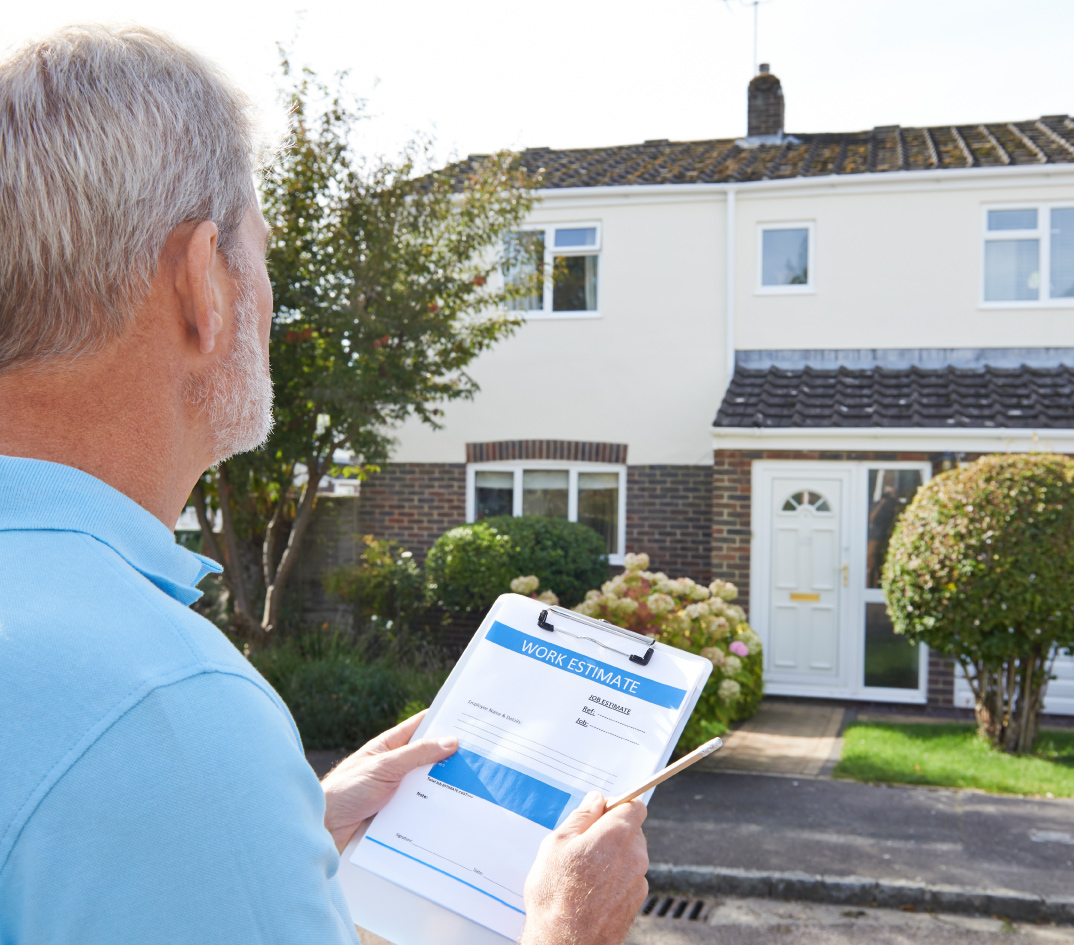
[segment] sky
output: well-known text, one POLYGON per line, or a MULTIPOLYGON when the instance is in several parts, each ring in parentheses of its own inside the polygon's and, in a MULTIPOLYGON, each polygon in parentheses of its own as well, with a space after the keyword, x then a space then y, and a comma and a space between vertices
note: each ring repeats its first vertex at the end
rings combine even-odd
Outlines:
MULTIPOLYGON (((527 146, 564 148, 634 143, 650 139, 690 140, 741 136, 746 126, 745 91, 753 71, 754 11, 748 0, 526 0, 398 0, 288 3, 260 0, 255 10, 226 0, 40 0, 8 4, 0 25, 0 47, 8 48, 72 22, 138 23, 160 29, 218 62, 257 101, 270 134, 284 127, 276 95, 277 42, 289 45, 293 62, 307 64, 324 77, 349 69, 348 90, 368 103, 356 146, 372 154, 394 154, 415 135, 432 136, 439 159, 527 146)), ((1074 66, 1069 46, 1074 30, 1074 0, 766 0, 758 6, 758 61, 768 62, 783 84, 788 132, 858 131, 880 125, 954 124, 1022 120, 1074 111, 1074 66)))

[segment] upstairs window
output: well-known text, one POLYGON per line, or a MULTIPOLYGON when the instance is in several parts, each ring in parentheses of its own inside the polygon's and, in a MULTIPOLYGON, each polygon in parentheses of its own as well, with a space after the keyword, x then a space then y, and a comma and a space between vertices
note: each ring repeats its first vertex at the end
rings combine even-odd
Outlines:
POLYGON ((985 208, 985 223, 983 270, 983 301, 1004 306, 1041 304, 1074 305, 1074 206, 1032 205, 1034 206, 985 208))
POLYGON ((764 294, 789 294, 813 291, 813 248, 814 236, 812 223, 762 224, 759 234, 759 271, 758 292, 764 294))
POLYGON ((599 286, 600 226, 596 222, 527 228, 514 233, 508 238, 504 274, 508 284, 522 285, 523 280, 536 281, 536 291, 516 302, 515 310, 532 316, 569 317, 594 317, 599 315, 599 286))

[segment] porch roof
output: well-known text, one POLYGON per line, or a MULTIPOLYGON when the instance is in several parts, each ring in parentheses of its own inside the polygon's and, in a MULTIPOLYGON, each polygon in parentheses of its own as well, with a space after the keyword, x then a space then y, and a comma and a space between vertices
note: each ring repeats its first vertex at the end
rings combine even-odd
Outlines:
POLYGON ((738 351, 735 372, 713 424, 717 428, 885 428, 1074 429, 1074 349, 926 349, 891 351, 738 351))

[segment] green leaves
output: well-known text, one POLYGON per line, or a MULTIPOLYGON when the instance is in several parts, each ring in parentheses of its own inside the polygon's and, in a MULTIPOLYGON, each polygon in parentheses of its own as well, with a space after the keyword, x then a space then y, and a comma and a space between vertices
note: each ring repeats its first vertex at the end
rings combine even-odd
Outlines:
POLYGON ((473 359, 513 332, 519 323, 508 314, 510 291, 497 278, 507 234, 516 230, 532 205, 532 185, 511 154, 492 155, 470 167, 464 176, 455 169, 431 170, 432 152, 427 142, 414 142, 395 160, 364 157, 358 149, 362 104, 349 102, 340 81, 334 90, 318 80, 312 70, 295 70, 280 51, 292 121, 291 142, 264 168, 259 196, 271 233, 266 258, 277 310, 269 343, 277 425, 264 449, 227 461, 239 549, 261 549, 260 567, 229 561, 229 587, 260 571, 270 600, 260 624, 274 625, 281 595, 314 505, 295 501, 294 471, 305 469, 313 486, 331 469, 337 449, 351 450, 361 471, 389 458, 393 429, 410 416, 436 427, 443 403, 473 396, 479 388, 467 370, 473 359))
POLYGON ((1074 569, 1074 462, 1063 456, 1031 454, 984 457, 969 466, 945 473, 922 487, 895 527, 884 568, 883 585, 896 630, 947 655, 958 655, 994 667, 1028 652, 1047 652, 1053 644, 1070 645, 1074 640, 1074 585, 1069 578, 1074 569))

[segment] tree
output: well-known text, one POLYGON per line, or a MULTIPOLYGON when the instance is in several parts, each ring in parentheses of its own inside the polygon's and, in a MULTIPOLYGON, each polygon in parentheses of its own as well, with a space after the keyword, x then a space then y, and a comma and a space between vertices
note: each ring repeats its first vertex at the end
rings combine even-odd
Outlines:
POLYGON ((938 476, 921 488, 895 525, 883 571, 883 586, 895 631, 958 660, 973 691, 979 731, 995 745, 1015 754, 1030 751, 1037 735, 1041 705, 1057 651, 1074 645, 1074 463, 1065 456, 1031 454, 990 456, 938 476))
POLYGON ((392 427, 411 415, 435 427, 444 402, 472 397, 479 387, 466 370, 475 357, 512 332, 520 322, 508 315, 509 301, 534 289, 525 279, 499 280, 492 277, 506 264, 504 248, 533 203, 532 185, 511 154, 498 154, 468 165, 429 171, 429 145, 411 144, 398 160, 360 161, 352 144, 361 110, 330 91, 307 69, 294 77, 285 58, 283 74, 291 80, 292 142, 263 173, 261 207, 273 231, 267 258, 277 308, 270 345, 277 425, 264 449, 225 461, 205 476, 192 497, 209 553, 223 560, 235 627, 253 643, 279 623, 284 592, 313 513, 319 481, 335 470, 337 450, 350 450, 358 458, 350 470, 361 478, 390 454, 392 427), (208 525, 213 505, 222 513, 222 548, 208 525))

